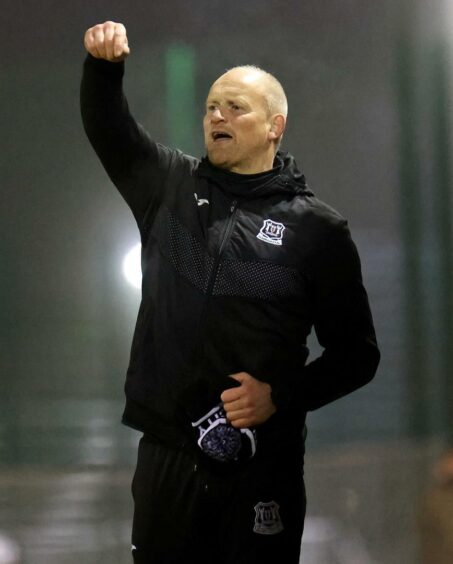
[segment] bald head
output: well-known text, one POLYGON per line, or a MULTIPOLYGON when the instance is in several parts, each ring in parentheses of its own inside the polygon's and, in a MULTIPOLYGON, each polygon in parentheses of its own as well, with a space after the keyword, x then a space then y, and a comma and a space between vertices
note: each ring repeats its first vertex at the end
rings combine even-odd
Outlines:
POLYGON ((261 92, 264 97, 269 111, 269 115, 277 114, 283 114, 286 118, 288 114, 288 105, 286 96, 283 88, 281 84, 273 75, 262 69, 253 65, 242 65, 230 69, 218 79, 227 78, 239 79, 254 85, 261 90, 261 92))
POLYGON ((206 150, 211 163, 221 168, 245 174, 251 174, 271 169, 285 129, 288 108, 285 94, 280 84, 273 76, 259 68, 251 66, 241 66, 230 69, 216 80, 209 91, 206 103, 206 111, 203 122, 206 150))

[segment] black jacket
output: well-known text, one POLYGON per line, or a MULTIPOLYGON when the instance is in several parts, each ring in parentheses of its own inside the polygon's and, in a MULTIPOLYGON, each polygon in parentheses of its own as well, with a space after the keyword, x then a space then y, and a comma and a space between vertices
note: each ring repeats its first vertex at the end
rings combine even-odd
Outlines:
POLYGON ((362 283, 360 261, 345 221, 337 212, 314 197, 290 154, 278 153, 273 171, 259 175, 240 175, 219 170, 206 159, 200 160, 155 143, 131 116, 122 91, 123 63, 110 63, 87 56, 80 95, 84 128, 104 167, 134 213, 142 240, 142 299, 133 341, 125 389, 127 399, 123 422, 178 446, 187 442, 187 418, 202 388, 213 402, 219 401, 220 392, 233 384, 228 374, 244 371, 271 385, 277 412, 266 425, 279 431, 302 428, 307 410, 314 410, 366 384, 374 375, 380 359, 366 293, 362 283), (306 339, 313 327, 324 350, 321 356, 307 365, 306 339))

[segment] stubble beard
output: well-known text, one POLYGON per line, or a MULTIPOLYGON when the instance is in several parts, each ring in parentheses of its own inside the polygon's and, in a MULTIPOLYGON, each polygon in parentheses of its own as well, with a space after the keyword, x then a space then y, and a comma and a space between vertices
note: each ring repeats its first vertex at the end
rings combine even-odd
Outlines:
POLYGON ((211 164, 219 168, 226 170, 231 170, 235 165, 234 161, 230 158, 223 152, 217 151, 210 151, 206 148, 207 155, 209 160, 211 164))

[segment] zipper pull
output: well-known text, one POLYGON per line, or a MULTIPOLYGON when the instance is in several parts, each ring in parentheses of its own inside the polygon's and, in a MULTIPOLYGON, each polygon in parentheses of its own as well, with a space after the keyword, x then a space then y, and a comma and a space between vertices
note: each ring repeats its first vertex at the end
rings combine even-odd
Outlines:
POLYGON ((237 204, 237 200, 234 200, 231 205, 230 208, 230 214, 232 214, 233 213, 235 209, 237 204))

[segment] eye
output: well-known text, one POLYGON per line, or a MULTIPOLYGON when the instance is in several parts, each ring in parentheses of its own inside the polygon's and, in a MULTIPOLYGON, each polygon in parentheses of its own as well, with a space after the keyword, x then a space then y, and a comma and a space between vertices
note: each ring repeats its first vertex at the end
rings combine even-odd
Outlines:
POLYGON ((242 108, 237 104, 233 104, 235 103, 231 104, 231 108, 234 110, 241 110, 242 108))
POLYGON ((215 110, 217 106, 213 104, 209 104, 206 109, 208 110, 206 111, 215 111, 215 110))

